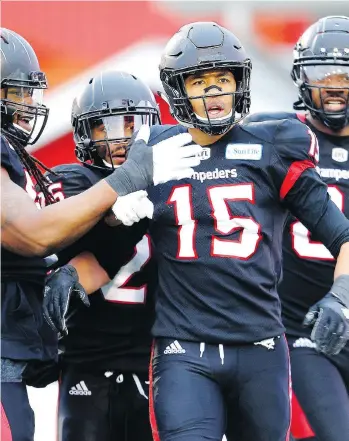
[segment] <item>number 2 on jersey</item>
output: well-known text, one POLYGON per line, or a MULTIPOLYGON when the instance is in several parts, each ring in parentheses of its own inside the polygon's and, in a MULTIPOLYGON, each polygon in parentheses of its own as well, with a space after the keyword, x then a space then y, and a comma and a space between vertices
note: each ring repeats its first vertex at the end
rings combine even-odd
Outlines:
POLYGON ((144 304, 146 300, 146 294, 147 288, 146 284, 139 287, 130 286, 132 277, 138 272, 141 271, 151 258, 151 252, 150 239, 148 235, 145 235, 135 248, 135 253, 131 260, 120 269, 114 279, 109 284, 101 289, 106 300, 115 303, 138 304, 144 304))
MULTIPOLYGON (((301 222, 297 221, 291 225, 292 246, 296 254, 301 258, 310 258, 320 260, 335 260, 329 251, 322 243, 313 241, 310 238, 310 232, 301 222)), ((333 185, 328 185, 328 192, 332 200, 343 213, 344 210, 344 196, 337 186, 333 185)))
MULTIPOLYGON (((235 231, 240 231, 240 236, 238 240, 230 239, 223 239, 212 234, 211 251, 211 256, 216 257, 226 257, 247 260, 254 254, 261 238, 260 230, 260 226, 254 219, 247 217, 233 217, 230 211, 230 206, 226 203, 229 201, 235 202, 246 201, 254 204, 254 186, 251 182, 244 184, 234 184, 209 187, 207 190, 207 196, 211 206, 215 231, 220 235, 227 235, 231 234, 235 231)), ((198 258, 195 241, 197 222, 194 217, 192 199, 192 188, 190 184, 183 185, 174 187, 167 201, 169 205, 173 204, 174 206, 176 224, 179 226, 178 231, 178 244, 177 259, 193 259, 198 258)))

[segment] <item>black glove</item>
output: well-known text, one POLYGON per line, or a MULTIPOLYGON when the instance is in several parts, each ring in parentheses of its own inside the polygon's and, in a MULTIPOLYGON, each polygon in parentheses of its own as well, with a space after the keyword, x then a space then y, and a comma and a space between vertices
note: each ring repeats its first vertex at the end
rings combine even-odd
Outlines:
POLYGON ((52 383, 59 380, 60 372, 60 367, 57 361, 51 360, 47 361, 35 360, 30 360, 27 365, 22 375, 22 377, 26 385, 38 388, 43 388, 52 383))
POLYGON ((311 335, 311 339, 317 344, 317 350, 327 355, 335 355, 340 352, 349 340, 349 310, 342 301, 330 292, 326 296, 311 307, 305 317, 303 324, 305 326, 310 326, 314 324, 311 335))
POLYGON ((76 269, 72 265, 68 264, 51 273, 48 277, 44 291, 43 308, 43 313, 46 320, 53 330, 57 332, 59 337, 69 334, 66 324, 66 318, 69 308, 70 300, 73 295, 81 300, 85 306, 90 306, 88 296, 80 283, 76 269))

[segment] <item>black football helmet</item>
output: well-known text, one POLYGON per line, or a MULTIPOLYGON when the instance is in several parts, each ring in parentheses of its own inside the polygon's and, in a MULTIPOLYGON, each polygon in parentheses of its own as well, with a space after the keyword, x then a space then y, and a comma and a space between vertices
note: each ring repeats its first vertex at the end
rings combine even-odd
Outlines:
POLYGON ((252 64, 240 42, 232 32, 213 22, 197 22, 183 26, 169 41, 162 56, 160 64, 160 77, 172 114, 177 121, 186 127, 197 128, 206 133, 213 135, 223 134, 229 130, 233 124, 239 121, 249 113, 250 105, 250 79, 252 64), (208 96, 190 97, 203 100, 206 111, 207 118, 203 119, 194 113, 185 87, 184 80, 188 75, 215 69, 226 69, 233 73, 237 86, 236 92, 230 93, 218 93, 212 96, 232 95, 233 103, 232 112, 226 117, 215 120, 209 117, 205 100, 208 96))
POLYGON ((349 123, 349 109, 348 105, 349 95, 349 17, 341 16, 329 16, 321 19, 307 29, 296 44, 294 51, 294 61, 291 76, 299 90, 299 100, 294 105, 295 110, 308 110, 312 116, 333 130, 340 130, 349 123), (328 95, 327 100, 334 99, 342 103, 342 109, 338 111, 327 111, 324 106, 325 102, 322 91, 326 91, 328 95), (343 87, 331 84, 331 78, 334 74, 342 77, 343 87), (314 89, 318 89, 321 102, 320 106, 315 105, 312 95, 314 89))
POLYGON ((40 137, 45 127, 47 121, 49 110, 42 104, 43 94, 43 90, 48 88, 45 74, 41 71, 36 54, 30 44, 23 37, 12 31, 1 27, 1 103, 1 128, 4 135, 11 139, 15 139, 24 147, 29 144, 34 144, 40 137))
POLYGON ((74 139, 76 144, 75 153, 78 160, 90 166, 105 169, 113 169, 113 151, 119 146, 126 147, 134 133, 144 124, 152 125, 161 124, 159 110, 153 94, 147 85, 130 73, 115 71, 105 71, 90 79, 79 96, 74 99, 72 110, 72 124, 74 132, 74 139), (103 134, 97 140, 93 135, 93 130, 100 126, 103 134))

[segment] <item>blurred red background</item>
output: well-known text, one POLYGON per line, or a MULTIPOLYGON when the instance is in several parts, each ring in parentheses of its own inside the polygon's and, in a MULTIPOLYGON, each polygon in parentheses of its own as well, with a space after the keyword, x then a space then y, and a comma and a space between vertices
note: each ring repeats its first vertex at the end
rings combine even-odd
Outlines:
MULTIPOLYGON (((121 59, 128 68, 127 60, 136 46, 143 43, 147 45, 144 49, 140 48, 138 72, 141 79, 149 78, 146 49, 153 54, 157 64, 160 58, 156 44, 163 45, 183 24, 199 20, 216 21, 225 25, 225 10, 216 6, 221 2, 215 2, 214 11, 202 12, 196 7, 194 12, 189 8, 188 13, 178 8, 169 8, 170 4, 147 1, 60 1, 11 1, 2 3, 2 26, 18 32, 32 44, 38 56, 42 70, 46 73, 49 83, 49 89, 46 96, 50 112, 49 122, 39 143, 31 149, 33 154, 49 166, 64 162, 75 162, 74 149, 70 124, 70 107, 73 97, 73 91, 67 95, 67 101, 64 106, 58 103, 56 90, 60 93, 73 88, 72 81, 115 55, 120 54, 121 59)), ((260 12, 253 14, 250 24, 258 36, 258 42, 273 47, 277 44, 286 44, 295 40, 310 22, 293 14, 276 15, 260 12)), ((157 96, 164 124, 173 122, 165 103, 157 96)), ((158 80, 156 70, 151 75, 151 86, 156 93, 158 80)), ((191 2, 185 2, 189 7, 191 2)))

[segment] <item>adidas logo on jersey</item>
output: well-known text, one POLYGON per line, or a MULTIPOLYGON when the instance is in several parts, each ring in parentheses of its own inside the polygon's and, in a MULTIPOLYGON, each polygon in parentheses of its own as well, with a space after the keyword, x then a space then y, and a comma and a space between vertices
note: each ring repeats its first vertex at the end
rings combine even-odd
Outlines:
POLYGON ((87 387, 84 381, 80 381, 76 386, 74 386, 69 390, 69 394, 72 395, 86 395, 84 396, 92 395, 92 393, 87 387))
POLYGON ((166 348, 164 352, 165 355, 170 354, 183 354, 186 352, 185 349, 184 350, 176 339, 175 341, 168 346, 166 348))

